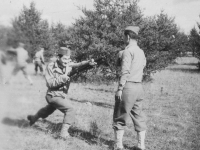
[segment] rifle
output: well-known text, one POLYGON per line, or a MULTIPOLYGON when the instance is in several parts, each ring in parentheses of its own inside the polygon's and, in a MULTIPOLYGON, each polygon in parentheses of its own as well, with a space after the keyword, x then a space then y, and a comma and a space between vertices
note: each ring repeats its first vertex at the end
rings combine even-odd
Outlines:
MULTIPOLYGON (((88 64, 81 66, 72 70, 68 76, 70 77, 74 76, 74 75, 79 73, 93 68, 95 66, 92 66, 88 64)), ((96 62, 98 66, 104 63, 105 63, 104 58, 97 58, 99 59, 95 59, 94 62, 96 62)))
MULTIPOLYGON (((85 65, 84 65, 75 69, 72 70, 68 76, 70 77, 74 76, 74 75, 79 73, 93 68, 95 66, 92 66, 88 64, 87 64, 85 65)), ((108 67, 109 65, 105 59, 106 58, 100 57, 102 58, 98 58, 93 61, 97 63, 97 67, 98 66, 104 63, 104 65, 105 63, 108 67)), ((112 52, 114 54, 118 53, 122 50, 120 50, 112 52)))

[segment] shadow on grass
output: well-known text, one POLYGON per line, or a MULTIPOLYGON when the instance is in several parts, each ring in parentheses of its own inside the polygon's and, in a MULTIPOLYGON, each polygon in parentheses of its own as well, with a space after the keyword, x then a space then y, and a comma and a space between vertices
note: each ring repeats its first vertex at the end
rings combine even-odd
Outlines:
MULTIPOLYGON (((79 139, 83 140, 89 144, 96 145, 96 144, 105 146, 109 149, 112 149, 113 143, 113 141, 105 138, 103 137, 98 137, 91 134, 90 132, 86 131, 85 131, 74 126, 72 126, 69 130, 70 135, 79 139)), ((47 120, 38 120, 37 123, 32 126, 31 127, 32 128, 36 130, 38 130, 42 132, 51 134, 52 137, 56 139, 61 139, 58 134, 59 134, 62 126, 62 123, 53 123, 47 120)), ((29 124, 29 121, 28 121, 24 119, 12 119, 7 117, 2 120, 3 125, 4 124, 10 126, 16 126, 20 128, 26 128, 30 127, 29 124)))
MULTIPOLYGON (((83 130, 75 126, 71 126, 69 130, 70 135, 84 141, 89 144, 92 145, 98 145, 103 146, 108 148, 106 149, 113 149, 114 141, 107 138, 106 135, 100 136, 98 136, 102 134, 100 134, 94 135, 90 132, 83 130)), ((48 124, 48 129, 52 135, 53 134, 60 132, 62 125, 62 123, 57 123, 59 124, 51 123, 53 122, 46 120, 44 120, 42 121, 48 124)), ((124 145, 125 148, 131 150, 137 150, 137 148, 136 147, 132 147, 128 145, 124 145)), ((56 139, 60 138, 57 135, 56 137, 54 136, 55 140, 56 139)))
POLYGON ((99 89, 87 88, 86 89, 94 91, 100 91, 105 92, 114 93, 116 91, 111 90, 99 89))
MULTIPOLYGON (((29 122, 28 120, 22 119, 13 119, 6 117, 2 120, 3 125, 4 124, 10 126, 16 126, 20 128, 26 128, 30 127, 29 122)), ((47 130, 43 129, 37 125, 35 125, 31 126, 35 129, 36 129, 43 132, 47 132, 47 130)))
POLYGON ((29 122, 27 120, 23 119, 15 119, 7 118, 7 117, 3 119, 2 122, 4 124, 11 126, 16 126, 22 128, 30 127, 29 126, 29 122))
MULTIPOLYGON (((105 134, 105 136, 94 135, 89 132, 76 127, 77 126, 72 126, 71 128, 70 126, 69 132, 72 138, 74 137, 79 139, 82 140, 83 140, 89 144, 96 145, 98 145, 106 147, 106 149, 113 149, 114 141, 107 138, 105 134)), ((62 123, 53 123, 50 121, 43 119, 45 120, 38 120, 37 123, 30 127, 32 128, 39 131, 43 132, 46 134, 51 134, 52 137, 56 139, 63 139, 59 137, 59 135, 62 125, 62 123)), ((3 124, 10 126, 16 126, 20 128, 30 128, 29 123, 29 121, 24 119, 13 119, 5 117, 2 121, 3 124)), ((135 149, 133 146, 132 148, 128 145, 124 145, 124 146, 126 149, 135 150, 135 149)))
MULTIPOLYGON (((69 132, 71 136, 71 137, 75 137, 81 140, 83 140, 89 144, 96 145, 96 144, 100 145, 104 145, 110 149, 111 149, 113 145, 113 141, 111 140, 109 140, 104 137, 105 138, 99 137, 98 137, 94 135, 89 132, 76 127, 75 125, 70 127, 69 132)), ((55 139, 60 139, 58 138, 62 139, 59 136, 60 131, 62 127, 62 123, 59 123, 57 124, 47 120, 43 120, 39 122, 41 123, 45 123, 47 126, 48 133, 51 133, 55 139)))
POLYGON ((194 74, 193 73, 195 74, 200 73, 200 71, 197 67, 197 69, 183 68, 168 68, 166 69, 174 72, 181 72, 194 74))
POLYGON ((79 100, 71 98, 69 99, 72 101, 82 103, 87 103, 88 102, 92 104, 93 105, 100 106, 101 107, 113 109, 115 107, 112 105, 107 103, 97 102, 90 101, 86 100, 79 100))

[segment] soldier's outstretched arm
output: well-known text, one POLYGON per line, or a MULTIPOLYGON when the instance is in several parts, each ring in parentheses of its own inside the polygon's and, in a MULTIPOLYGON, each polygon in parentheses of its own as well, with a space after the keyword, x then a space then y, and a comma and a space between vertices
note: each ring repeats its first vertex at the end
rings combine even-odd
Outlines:
POLYGON ((84 61, 77 63, 72 62, 69 66, 72 67, 80 67, 86 65, 88 65, 93 66, 97 64, 94 60, 95 59, 91 59, 87 61, 84 61))

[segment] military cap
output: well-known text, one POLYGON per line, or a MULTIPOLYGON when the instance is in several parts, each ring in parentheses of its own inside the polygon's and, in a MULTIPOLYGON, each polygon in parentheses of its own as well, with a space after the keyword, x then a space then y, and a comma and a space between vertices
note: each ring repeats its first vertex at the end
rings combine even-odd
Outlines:
POLYGON ((138 33, 140 29, 138 26, 128 26, 124 29, 126 30, 124 31, 129 30, 133 32, 138 35, 138 33))
POLYGON ((70 48, 69 50, 67 47, 60 47, 58 51, 58 54, 70 56, 71 54, 70 48))

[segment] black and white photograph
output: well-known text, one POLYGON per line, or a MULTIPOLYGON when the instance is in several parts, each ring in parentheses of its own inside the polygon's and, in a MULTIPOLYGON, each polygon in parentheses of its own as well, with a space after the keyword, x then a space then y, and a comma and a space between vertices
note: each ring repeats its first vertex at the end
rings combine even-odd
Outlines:
POLYGON ((200 0, 63 0, 0 0, 0 150, 200 150, 200 14, 200 0))

